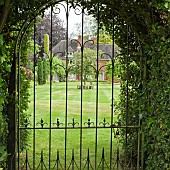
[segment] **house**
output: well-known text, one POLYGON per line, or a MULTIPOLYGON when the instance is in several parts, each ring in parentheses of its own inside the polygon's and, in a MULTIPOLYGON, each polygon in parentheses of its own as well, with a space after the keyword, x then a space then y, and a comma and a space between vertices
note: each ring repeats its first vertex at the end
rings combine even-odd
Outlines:
MULTIPOLYGON (((58 57, 65 62, 66 62, 66 56, 68 57, 68 64, 72 64, 72 60, 74 57, 74 52, 77 51, 81 51, 81 44, 82 40, 80 34, 77 41, 76 39, 75 41, 73 40, 68 42, 68 44, 66 40, 61 40, 57 45, 53 47, 52 51, 53 55, 57 54, 58 57), (66 50, 66 47, 68 46, 68 50, 66 50), (68 51, 68 55, 66 55, 66 51, 67 53, 68 51)), ((103 81, 107 80, 107 78, 105 68, 106 63, 111 60, 112 54, 113 48, 112 50, 113 45, 111 44, 99 44, 98 46, 99 50, 103 52, 104 53, 100 56, 98 56, 98 63, 100 70, 99 76, 99 80, 103 81)), ((95 50, 97 50, 97 45, 98 44, 92 43, 96 41, 95 40, 94 38, 90 40, 85 42, 84 44, 84 48, 89 48, 95 50)), ((69 79, 72 80, 80 80, 80 75, 69 75, 69 79)), ((114 48, 114 56, 116 55, 116 51, 118 51, 118 47, 116 45, 114 48)))

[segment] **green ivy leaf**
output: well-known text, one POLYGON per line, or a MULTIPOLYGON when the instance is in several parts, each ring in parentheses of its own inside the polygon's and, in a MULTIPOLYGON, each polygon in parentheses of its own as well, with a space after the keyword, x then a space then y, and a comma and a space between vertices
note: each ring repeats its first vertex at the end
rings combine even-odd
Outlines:
POLYGON ((4 64, 3 63, 5 60, 5 56, 1 56, 0 59, 0 64, 4 64))
POLYGON ((4 36, 0 35, 0 46, 2 46, 4 41, 3 42, 3 37, 4 36))
POLYGON ((0 162, 5 161, 8 155, 6 151, 5 152, 5 147, 4 146, 0 146, 0 154, 1 154, 0 158, 0 162))
POLYGON ((166 1, 164 5, 165 7, 166 8, 168 9, 169 7, 169 3, 167 2, 166 1))

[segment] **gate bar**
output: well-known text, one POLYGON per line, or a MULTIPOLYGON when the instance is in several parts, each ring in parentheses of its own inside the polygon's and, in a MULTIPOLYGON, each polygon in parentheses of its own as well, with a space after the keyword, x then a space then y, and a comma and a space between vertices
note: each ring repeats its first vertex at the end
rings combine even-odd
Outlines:
MULTIPOLYGON (((114 129, 118 128, 122 129, 120 128, 133 128, 131 129, 136 128, 140 128, 140 126, 118 126, 112 125, 110 126, 104 126, 106 127, 102 126, 99 126, 95 127, 97 126, 93 126, 87 127, 88 126, 84 127, 73 127, 75 128, 71 127, 51 127, 51 129, 56 129, 56 130, 67 129, 90 129, 99 128, 97 129, 101 128, 100 129, 110 128, 108 129, 112 128, 116 128, 114 129)), ((24 127, 20 127, 19 129, 21 130, 28 129, 34 129, 34 127, 26 127, 28 128, 24 127)), ((43 130, 46 129, 50 129, 49 127, 42 127, 44 128, 40 127, 36 127, 35 129, 43 130)))
POLYGON ((82 21, 82 29, 81 27, 82 35, 81 42, 77 42, 80 43, 81 53, 81 101, 80 108, 81 106, 80 111, 80 170, 82 169, 82 143, 83 133, 82 129, 83 123, 83 58, 84 46, 83 42, 84 38, 83 39, 84 33, 83 35, 84 20, 84 8, 83 6, 81 13, 82 11, 82 19, 81 17, 82 21))
POLYGON ((98 80, 99 66, 98 62, 99 56, 99 32, 100 16, 100 12, 99 5, 101 4, 97 3, 97 61, 96 59, 97 63, 97 68, 96 77, 97 81, 96 88, 96 129, 95 144, 95 169, 97 169, 97 151, 98 137, 97 139, 98 134, 98 130, 97 126, 98 122, 98 97, 99 99, 98 92, 99 87, 98 80))
POLYGON ((51 162, 50 164, 51 160, 51 127, 52 119, 51 121, 52 111, 52 66, 53 58, 52 49, 53 45, 52 40, 53 42, 52 37, 53 27, 52 29, 53 21, 53 6, 51 6, 51 17, 50 15, 51 20, 50 29, 51 43, 50 47, 51 45, 50 49, 51 47, 50 52, 50 116, 49 114, 50 118, 50 122, 49 137, 49 170, 51 166, 51 162))
MULTIPOLYGON (((114 111, 113 113, 114 104, 113 100, 114 96, 114 52, 115 54, 114 45, 114 35, 115 37, 114 32, 114 12, 112 17, 113 19, 113 23, 112 38, 112 42, 113 40, 112 45, 112 55, 111 59, 112 65, 112 90, 111 105, 111 126, 114 122, 114 111)), ((113 130, 111 127, 111 131, 110 138, 111 138, 110 145, 110 169, 112 169, 112 158, 113 150, 112 152, 113 146, 112 142, 113 138, 113 130)))
POLYGON ((33 90, 34 96, 33 101, 34 99, 33 108, 34 106, 33 115, 34 115, 33 120, 33 170, 35 170, 35 129, 36 123, 35 119, 36 115, 36 106, 35 104, 36 100, 35 95, 36 97, 36 77, 35 73, 36 69, 35 70, 36 64, 36 44, 35 40, 36 36, 36 19, 34 19, 34 85, 33 90))
MULTIPOLYGON (((126 76, 127 80, 126 85, 126 126, 129 126, 128 125, 128 118, 129 104, 129 100, 128 102, 129 98, 129 88, 128 90, 129 86, 129 73, 128 75, 129 71, 129 65, 128 67, 129 58, 129 26, 127 23, 127 47, 126 62, 126 76)), ((125 167, 127 164, 127 127, 126 128, 126 130, 125 139, 126 137, 125 142, 126 140, 125 147, 125 167)))
MULTIPOLYGON (((18 134, 17 135, 18 139, 20 139, 20 133, 19 129, 20 125, 20 50, 21 46, 19 44, 18 58, 18 83, 17 81, 18 85, 17 89, 18 93, 18 107, 19 105, 18 110, 18 123, 17 121, 18 125, 17 126, 18 130, 18 134)), ((18 170, 19 170, 20 162, 20 140, 18 140, 17 144, 18 142, 18 170)))
POLYGON ((64 165, 65 170, 66 170, 67 158, 67 123, 68 109, 68 105, 67 107, 68 103, 68 23, 69 11, 68 0, 66 2, 67 7, 65 8, 66 16, 66 98, 65 105, 66 103, 65 114, 65 127, 66 125, 65 134, 65 167, 64 165))

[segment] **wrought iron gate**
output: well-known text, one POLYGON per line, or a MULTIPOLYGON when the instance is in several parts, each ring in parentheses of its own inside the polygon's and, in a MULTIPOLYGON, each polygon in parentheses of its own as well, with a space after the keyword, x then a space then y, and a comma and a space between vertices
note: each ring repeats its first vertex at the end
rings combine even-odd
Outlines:
MULTIPOLYGON (((21 170, 34 169, 46 169, 50 170, 55 169, 115 169, 140 169, 140 129, 140 122, 138 126, 130 125, 121 125, 115 124, 116 120, 116 116, 114 112, 114 101, 116 89, 118 85, 114 85, 114 60, 116 56, 116 50, 114 44, 106 46, 111 50, 108 52, 103 50, 99 44, 100 20, 100 8, 101 4, 96 4, 96 16, 98 17, 96 25, 96 39, 91 39, 85 40, 84 25, 85 21, 86 11, 82 6, 78 6, 73 9, 66 1, 60 2, 51 1, 35 13, 34 17, 29 19, 25 23, 18 37, 16 49, 16 53, 18 58, 18 84, 17 88, 18 92, 18 126, 17 137, 18 141, 17 146, 17 168, 21 170), (34 29, 33 37, 34 47, 34 53, 32 58, 33 68, 32 83, 30 89, 31 94, 29 108, 29 113, 31 116, 23 120, 20 112, 21 100, 21 90, 22 86, 21 75, 21 71, 25 69, 22 63, 22 54, 19 52, 22 47, 22 42, 27 34, 27 30, 33 25, 34 29), (36 48, 36 26, 39 15, 45 12, 45 9, 50 12, 50 49, 47 54, 41 51, 37 53, 36 48), (124 128, 125 132, 126 143, 128 136, 127 131, 132 128, 137 133, 138 139, 138 147, 136 151, 137 158, 126 156, 127 148, 123 148, 119 142, 119 130, 124 128), (62 14, 62 10, 64 11, 66 28, 66 34, 65 39, 60 41, 61 44, 53 44, 53 16, 62 14), (37 86, 37 74, 36 74, 38 62, 42 62, 43 59, 48 59, 49 72, 48 83, 41 86, 37 86), (75 14, 81 16, 81 23, 79 39, 70 39, 69 36, 71 10, 74 10, 75 14), (53 64, 54 57, 59 57, 64 64, 59 63, 55 65, 56 69, 60 67, 64 73, 63 82, 54 82, 58 81, 57 77, 54 81, 53 64), (84 55, 87 47, 96 50, 95 65, 87 64, 84 69, 85 61, 84 55), (105 73, 106 61, 110 62, 112 66, 111 78, 111 82, 106 85, 101 83, 100 75, 105 80, 105 73), (25 132, 30 132, 30 146, 26 149, 21 148, 22 136, 25 132), (92 83, 84 84, 85 77, 84 72, 88 69, 94 69, 93 74, 94 78, 92 83), (72 51, 77 51, 80 55, 80 62, 76 63, 72 61, 72 51), (73 69, 80 70, 79 75, 74 75, 73 69), (92 93, 91 99, 87 97, 92 93), (110 97, 107 99, 105 92, 110 97), (109 94, 107 91, 109 87, 109 94)), ((114 43, 114 24, 112 38, 114 43)))

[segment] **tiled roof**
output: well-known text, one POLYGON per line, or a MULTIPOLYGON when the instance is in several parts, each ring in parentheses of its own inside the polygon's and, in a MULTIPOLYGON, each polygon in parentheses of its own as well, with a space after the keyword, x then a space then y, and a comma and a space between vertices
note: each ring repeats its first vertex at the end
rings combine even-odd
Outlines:
MULTIPOLYGON (((102 59, 108 59, 109 61, 110 57, 108 56, 112 56, 113 46, 112 44, 99 44, 99 50, 100 50, 104 53, 109 54, 107 55, 103 55, 98 58, 102 59)), ((54 48, 53 46, 52 53, 54 54, 60 52, 64 54, 62 55, 65 55, 66 49, 66 40, 61 40, 54 48)), ((77 43, 76 41, 72 41, 70 44, 70 42, 68 43, 69 47, 68 48, 68 52, 72 52, 77 51, 77 43)), ((88 41, 90 42, 85 43, 85 48, 89 48, 95 50, 97 49, 97 45, 92 43, 93 42, 88 41)), ((114 55, 115 55, 119 48, 115 45, 114 48, 114 55)))

